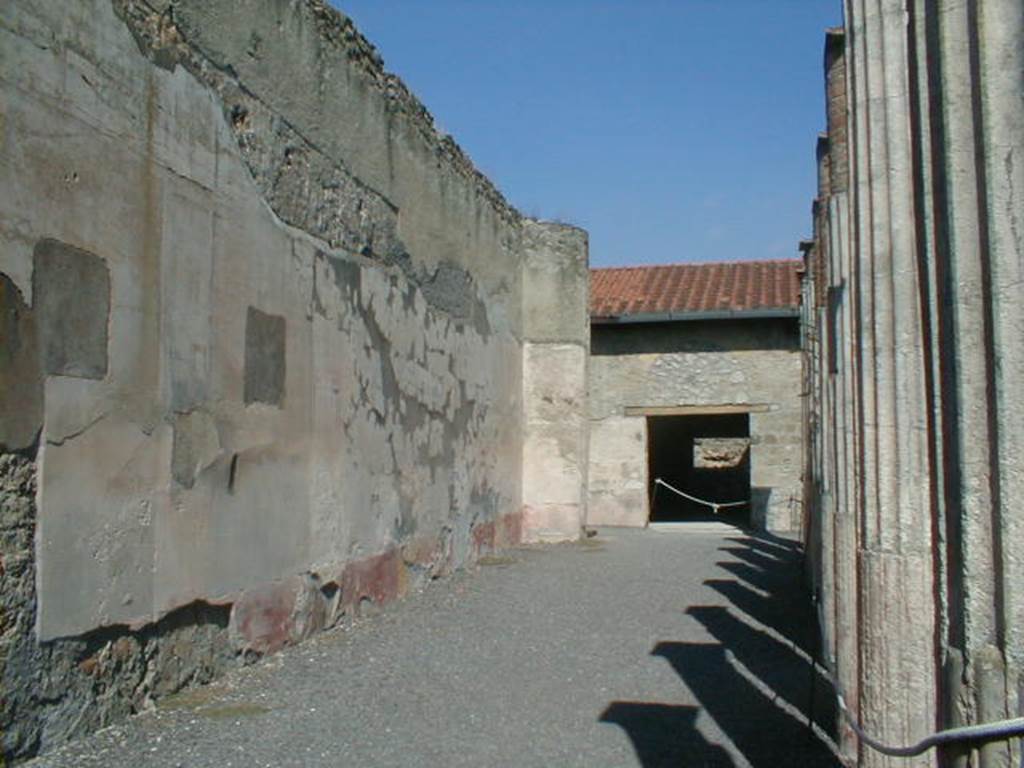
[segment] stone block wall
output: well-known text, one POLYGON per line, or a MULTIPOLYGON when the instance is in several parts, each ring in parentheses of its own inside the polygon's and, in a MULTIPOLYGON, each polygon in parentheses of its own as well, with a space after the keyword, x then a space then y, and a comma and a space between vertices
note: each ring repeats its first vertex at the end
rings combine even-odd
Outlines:
POLYGON ((588 495, 588 524, 645 526, 649 517, 647 412, 692 408, 692 413, 729 406, 750 413, 750 448, 753 525, 766 530, 789 533, 801 530, 801 422, 799 333, 796 319, 724 320, 594 325, 592 329, 589 391, 590 445, 588 495))
POLYGON ((543 528, 574 536, 570 517, 582 515, 579 496, 523 477, 527 433, 566 455, 565 474, 577 476, 583 441, 544 426, 560 408, 581 430, 586 306, 586 247, 583 233, 525 221, 473 166, 344 16, 318 0, 81 0, 17 0, 0 7, 0 341, 0 448, 5 474, 3 493, 3 746, 6 756, 26 756, 144 706, 154 697, 213 676, 232 664, 301 639, 365 604, 395 599, 418 582, 470 563, 482 551, 513 544, 543 528), (539 297, 552 280, 573 328, 527 328, 525 283, 539 297), (548 363, 561 366, 553 404, 546 402, 548 363))
MULTIPOLYGON (((649 485, 647 453, 648 442, 646 417, 638 416, 626 416, 614 412, 595 417, 593 407, 591 413, 588 483, 588 525, 645 526, 649 517, 649 485)), ((592 370, 597 370, 600 366, 592 361, 592 370)))
POLYGON ((528 222, 524 228, 526 252, 523 286, 524 358, 523 366, 524 432, 523 465, 524 524, 530 541, 555 541, 579 538, 586 517, 587 431, 587 372, 589 272, 586 232, 570 226, 546 222, 528 222))

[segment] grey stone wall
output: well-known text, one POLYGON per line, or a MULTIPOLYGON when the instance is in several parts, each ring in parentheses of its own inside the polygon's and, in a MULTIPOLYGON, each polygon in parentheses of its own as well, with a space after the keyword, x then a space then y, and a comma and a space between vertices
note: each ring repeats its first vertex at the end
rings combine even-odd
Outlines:
POLYGON ((712 408, 735 406, 750 412, 751 447, 752 523, 765 529, 782 532, 799 531, 801 523, 801 422, 799 334, 796 319, 749 321, 727 320, 592 326, 589 397, 590 430, 589 505, 588 523, 596 525, 646 525, 649 516, 646 419, 643 409, 712 408))
MULTIPOLYGON (((318 0, 81 0, 17 0, 0 7, 0 164, 11 183, 0 184, 0 449, 29 461, 37 495, 11 536, 31 535, 36 545, 19 549, 25 581, 4 580, 2 593, 18 641, 4 672, 17 705, 4 732, 6 754, 23 756, 145 705, 151 698, 308 635, 368 601, 394 600, 418 581, 466 564, 483 551, 523 539, 524 436, 532 423, 524 406, 524 345, 529 340, 580 343, 578 327, 559 340, 524 328, 524 283, 578 287, 558 304, 586 322, 585 235, 526 223, 430 116, 344 16, 318 0), (192 633, 204 634, 193 651, 174 650, 165 665, 162 648, 177 648, 192 633)), ((566 413, 581 423, 583 368, 577 358, 566 413)), ((532 490, 531 509, 569 503, 532 490)))

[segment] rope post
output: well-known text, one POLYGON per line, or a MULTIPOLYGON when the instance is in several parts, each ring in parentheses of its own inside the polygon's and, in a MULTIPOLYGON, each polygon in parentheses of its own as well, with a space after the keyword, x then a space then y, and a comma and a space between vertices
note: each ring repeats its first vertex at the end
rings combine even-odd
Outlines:
POLYGON ((812 602, 814 609, 814 626, 810 637, 811 647, 809 670, 810 674, 808 708, 808 729, 807 734, 809 743, 815 741, 814 725, 815 721, 815 700, 816 682, 820 640, 820 629, 817 625, 820 617, 817 605, 817 595, 812 595, 812 602))

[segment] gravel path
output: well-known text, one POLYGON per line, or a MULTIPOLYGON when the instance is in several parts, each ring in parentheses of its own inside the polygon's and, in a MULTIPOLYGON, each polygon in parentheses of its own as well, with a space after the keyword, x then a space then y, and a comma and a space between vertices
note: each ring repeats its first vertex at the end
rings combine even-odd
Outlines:
MULTIPOLYGON (((787 542, 729 531, 683 533, 610 529, 580 544, 515 551, 489 559, 475 572, 440 581, 378 615, 332 631, 233 674, 217 684, 170 699, 153 711, 28 763, 33 766, 281 767, 293 766, 838 766, 822 738, 810 737, 806 723, 811 676, 805 653, 812 630, 800 583, 799 553, 787 542)), ((826 723, 835 715, 819 678, 815 718, 826 723)))

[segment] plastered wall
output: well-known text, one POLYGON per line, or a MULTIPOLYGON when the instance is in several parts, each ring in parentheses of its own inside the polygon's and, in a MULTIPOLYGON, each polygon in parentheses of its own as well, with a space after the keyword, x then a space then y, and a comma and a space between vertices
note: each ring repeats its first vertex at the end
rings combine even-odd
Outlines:
MULTIPOLYGON (((586 239, 577 229, 526 222, 476 169, 345 18, 318 1, 38 0, 3 4, 0 13, 0 292, 3 302, 0 449, 17 459, 14 491, 27 578, 18 582, 16 626, 4 642, 21 649, 4 669, 5 690, 22 698, 4 709, 5 752, 26 755, 73 732, 52 705, 75 686, 36 695, 31 681, 42 650, 66 649, 68 680, 119 634, 132 638, 137 655, 163 619, 194 605, 224 607, 234 649, 262 652, 296 640, 365 601, 394 599, 416 581, 464 565, 484 550, 536 537, 534 529, 575 537, 583 514, 586 239), (549 280, 572 290, 558 299, 575 321, 554 336, 523 325, 525 278, 539 296, 549 280), (546 484, 524 478, 523 463, 536 462, 524 436, 541 430, 555 442, 571 487, 550 498, 546 484), (564 400, 539 413, 548 363, 571 371, 564 400), (546 426, 564 406, 573 426, 569 438, 546 426), (109 639, 84 649, 61 644, 101 632, 109 639), (524 483, 533 513, 524 517, 524 483)), ((152 693, 140 682, 124 695, 130 711, 152 693)))
POLYGON ((527 222, 524 228, 526 258, 523 275, 524 321, 523 395, 524 399, 523 488, 524 527, 529 541, 556 541, 578 539, 586 518, 586 480, 588 464, 587 374, 589 271, 586 233, 574 227, 550 222, 527 222))
POLYGON ((649 515, 648 503, 647 424, 643 409, 739 407, 750 412, 752 524, 763 529, 786 533, 800 530, 801 403, 800 398, 801 363, 798 330, 794 319, 749 321, 724 320, 592 326, 589 387, 590 443, 588 493, 588 524, 645 526, 649 515))
MULTIPOLYGON (((229 36, 207 57, 203 39, 183 41, 188 27, 212 36, 221 17, 207 4, 175 5, 174 49, 147 48, 161 66, 148 62, 136 41, 154 21, 139 10, 98 3, 15 5, 4 49, 19 66, 7 67, 4 162, 19 184, 5 186, 5 269, 34 319, 42 353, 35 375, 42 385, 39 576, 41 638, 73 635, 102 625, 144 623, 197 598, 228 601, 247 585, 309 569, 322 572, 411 536, 448 534, 456 562, 467 558, 472 525, 518 509, 519 422, 518 219, 485 184, 449 162, 438 168, 437 147, 413 117, 398 121, 394 105, 361 68, 337 56, 332 86, 347 78, 350 88, 329 95, 364 121, 390 119, 395 129, 354 136, 370 151, 352 152, 341 137, 322 145, 300 104, 288 126, 278 115, 291 105, 240 64, 255 59, 241 47, 264 33, 229 36), (218 58, 241 65, 202 83, 202 71, 218 58), (216 89, 242 88, 254 91, 223 99, 216 89), (56 47, 40 48, 39 37, 64 36, 56 47), (271 177, 268 197, 251 169, 271 177), (324 217, 309 220, 318 203, 324 217)), ((264 25, 291 13, 267 53, 312 47, 289 36, 317 33, 313 5, 292 14, 284 3, 237 16, 264 25)), ((332 53, 328 40, 319 40, 321 68, 332 53)))

